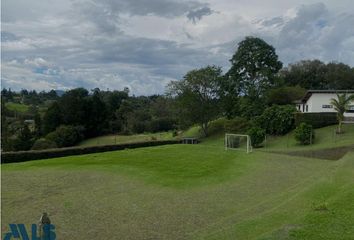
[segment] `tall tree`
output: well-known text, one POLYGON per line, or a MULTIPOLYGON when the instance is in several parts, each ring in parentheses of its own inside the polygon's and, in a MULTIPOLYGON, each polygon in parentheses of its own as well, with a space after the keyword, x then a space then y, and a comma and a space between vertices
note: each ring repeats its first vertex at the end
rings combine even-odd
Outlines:
POLYGON ((341 94, 337 94, 337 99, 333 98, 331 99, 331 103, 334 107, 334 108, 337 112, 338 124, 339 122, 338 129, 337 133, 342 133, 342 124, 344 120, 344 114, 349 108, 349 106, 354 99, 354 95, 341 94))
POLYGON ((105 104, 101 98, 100 91, 99 89, 95 89, 93 94, 87 101, 86 107, 85 111, 87 115, 86 120, 83 126, 85 126, 85 135, 91 137, 96 136, 101 134, 106 130, 108 125, 107 116, 107 111, 106 106, 105 104))
POLYGON ((208 66, 204 68, 193 70, 187 73, 181 81, 172 81, 169 85, 169 93, 177 98, 177 103, 179 104, 180 116, 183 120, 186 120, 193 124, 199 124, 205 136, 208 135, 209 122, 217 117, 219 110, 218 104, 220 99, 219 92, 220 94, 220 83, 222 76, 221 77, 222 72, 220 67, 214 66, 208 66))
POLYGON ((43 117, 43 124, 42 129, 44 134, 47 134, 53 131, 63 123, 62 116, 62 112, 58 102, 53 102, 49 108, 48 108, 43 117))
POLYGON ((274 48, 263 40, 255 37, 245 37, 247 38, 238 44, 238 48, 236 52, 233 56, 230 61, 232 65, 226 76, 230 86, 234 87, 240 93, 251 98, 256 98, 264 95, 266 90, 267 90, 275 84, 275 74, 282 68, 282 64, 279 60, 274 48))

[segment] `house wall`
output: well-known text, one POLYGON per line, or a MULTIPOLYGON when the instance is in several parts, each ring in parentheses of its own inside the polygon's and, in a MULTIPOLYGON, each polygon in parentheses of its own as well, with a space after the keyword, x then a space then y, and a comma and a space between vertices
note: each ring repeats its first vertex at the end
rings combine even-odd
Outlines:
MULTIPOLYGON (((336 112, 332 105, 330 103, 332 98, 333 98, 337 99, 337 95, 334 93, 313 93, 311 97, 310 97, 305 105, 305 111, 302 112, 307 112, 306 109, 306 105, 308 105, 308 112, 336 112), (327 108, 323 105, 327 105, 332 107, 331 108, 327 108)), ((352 117, 354 117, 354 113, 345 113, 345 116, 352 117)), ((354 106, 354 101, 349 104, 354 106)))

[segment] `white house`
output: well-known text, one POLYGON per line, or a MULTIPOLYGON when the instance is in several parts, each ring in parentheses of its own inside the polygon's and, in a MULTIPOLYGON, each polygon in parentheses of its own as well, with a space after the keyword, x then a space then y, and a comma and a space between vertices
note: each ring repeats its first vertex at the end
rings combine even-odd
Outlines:
MULTIPOLYGON (((341 94, 346 93, 349 95, 354 94, 354 90, 309 90, 302 99, 296 102, 297 108, 300 111, 305 113, 309 112, 309 113, 332 112, 336 112, 331 103, 330 104, 332 98, 337 99, 337 94, 341 94)), ((350 105, 349 109, 345 114, 346 117, 350 117, 350 118, 354 117, 354 100, 350 105)))

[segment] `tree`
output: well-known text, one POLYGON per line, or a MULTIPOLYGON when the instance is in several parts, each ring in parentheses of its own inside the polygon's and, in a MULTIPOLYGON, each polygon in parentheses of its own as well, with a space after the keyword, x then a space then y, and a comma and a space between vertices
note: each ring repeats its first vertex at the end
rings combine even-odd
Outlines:
POLYGON ((86 120, 83 124, 84 127, 85 125, 85 135, 89 137, 91 137, 99 135, 103 133, 105 129, 107 129, 108 124, 107 117, 107 112, 106 105, 102 100, 100 94, 100 90, 96 89, 91 97, 87 99, 87 102, 85 106, 85 112, 87 115, 86 120))
POLYGON ((257 98, 264 95, 266 90, 275 85, 275 76, 282 67, 282 63, 278 61, 278 57, 273 46, 270 45, 260 38, 252 37, 246 37, 246 39, 240 42, 237 50, 230 61, 232 65, 226 76, 230 86, 235 88, 233 92, 237 91, 251 98, 257 98))
POLYGON ((284 105, 280 106, 278 105, 274 105, 270 107, 269 107, 264 111, 262 115, 258 116, 256 119, 257 125, 262 127, 262 128, 266 130, 266 133, 274 135, 283 135, 287 133, 293 129, 294 125, 294 113, 297 111, 294 105, 284 105))
POLYGON ((284 78, 286 85, 294 86, 298 85, 306 89, 327 89, 328 84, 325 81, 326 65, 322 62, 318 60, 303 60, 293 64, 291 64, 286 68, 281 71, 281 74, 284 78))
POLYGON ((15 139, 14 144, 14 149, 15 151, 28 150, 32 147, 33 144, 31 131, 30 131, 28 126, 25 124, 20 130, 18 137, 15 139))
POLYGON ((53 142, 59 147, 66 147, 75 145, 77 143, 83 139, 82 131, 83 131, 82 127, 78 126, 75 126, 61 125, 54 131, 48 134, 45 138, 46 139, 53 142))
POLYGON ((299 100, 300 99, 305 95, 306 91, 306 90, 298 86, 293 87, 291 86, 284 86, 286 87, 281 87, 272 89, 268 92, 267 101, 269 105, 275 104, 280 105, 282 105, 293 104, 295 100, 299 100))
POLYGON ((306 123, 302 123, 295 129, 294 134, 294 136, 296 140, 297 141, 302 145, 306 145, 313 144, 315 136, 315 134, 312 125, 310 125, 306 123))
POLYGON ((63 123, 67 125, 84 125, 87 120, 87 116, 86 112, 88 92, 86 89, 82 88, 78 88, 67 91, 63 96, 62 96, 59 102, 60 104, 61 109, 63 109, 63 113, 62 115, 63 119, 63 123))
POLYGON ((291 64, 287 67, 280 71, 280 75, 284 80, 284 84, 288 86, 299 86, 306 89, 315 89, 319 90, 328 89, 352 89, 354 85, 354 69, 347 65, 346 64, 333 62, 326 64, 318 60, 303 60, 296 63, 291 64))
POLYGON ((354 95, 349 95, 349 96, 345 93, 343 94, 337 94, 337 99, 332 98, 331 100, 331 104, 333 105, 335 110, 337 111, 338 127, 337 131, 338 133, 342 133, 342 123, 344 120, 344 114, 348 109, 351 102, 354 101, 354 95))
POLYGON ((259 127, 255 126, 255 127, 250 128, 247 133, 250 137, 251 139, 251 143, 253 147, 259 147, 259 146, 264 140, 266 135, 266 131, 263 129, 259 127))
POLYGON ((59 105, 58 102, 55 102, 51 104, 51 105, 47 110, 44 115, 43 120, 43 133, 46 134, 53 131, 63 122, 62 117, 62 113, 59 105))
POLYGON ((199 124, 205 136, 208 136, 208 130, 209 122, 217 117, 219 110, 218 106, 220 98, 219 94, 220 92, 220 84, 222 71, 220 67, 214 66, 207 66, 207 67, 190 71, 184 77, 182 81, 172 81, 168 86, 170 95, 177 97, 176 98, 181 118, 193 124, 199 124))

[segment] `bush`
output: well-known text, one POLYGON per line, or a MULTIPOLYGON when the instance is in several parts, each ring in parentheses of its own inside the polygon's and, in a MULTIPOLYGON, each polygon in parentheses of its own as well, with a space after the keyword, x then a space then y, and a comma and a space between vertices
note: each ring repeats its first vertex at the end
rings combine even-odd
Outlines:
POLYGON ((311 125, 315 128, 320 128, 328 126, 337 124, 338 122, 337 117, 337 113, 296 113, 295 116, 295 125, 298 126, 302 123, 306 123, 311 125))
POLYGON ((250 125, 247 119, 239 117, 236 117, 236 118, 228 120, 226 120, 224 126, 225 132, 230 133, 246 133, 250 126, 250 125))
POLYGON ((314 134, 313 127, 310 125, 305 123, 301 123, 295 130, 295 138, 300 144, 304 145, 308 145, 313 143, 315 135, 314 134))
POLYGON ((294 127, 294 113, 298 110, 296 110, 295 106, 289 105, 285 105, 281 106, 277 105, 273 105, 265 110, 261 116, 257 117, 255 121, 257 126, 259 126, 264 129, 265 129, 266 133, 274 135, 283 135, 291 131, 294 127))
POLYGON ((247 133, 250 137, 251 139, 251 143, 253 147, 259 147, 260 144, 264 141, 266 133, 265 130, 259 127, 253 127, 249 129, 247 133))
POLYGON ((62 157, 66 156, 96 153, 111 151, 123 150, 129 148, 133 149, 134 148, 148 147, 155 146, 171 144, 177 144, 181 142, 177 140, 167 140, 165 141, 157 141, 141 142, 121 144, 100 146, 76 147, 61 148, 45 150, 33 150, 29 151, 9 152, 3 152, 2 155, 1 162, 3 163, 22 162, 32 160, 44 159, 62 157))
POLYGON ((82 127, 76 126, 77 127, 66 125, 61 125, 53 132, 49 133, 46 137, 46 139, 50 141, 55 142, 58 147, 66 147, 75 145, 83 139, 83 133, 82 135, 83 130, 82 127))
POLYGON ((57 148, 57 146, 55 142, 45 139, 46 138, 43 138, 36 140, 34 144, 31 149, 32 150, 37 150, 48 149, 57 148))
POLYGON ((209 135, 213 135, 214 134, 227 132, 228 133, 246 133, 249 127, 249 123, 246 119, 239 117, 237 117, 233 119, 220 118, 209 123, 209 135))
POLYGON ((227 120, 224 118, 221 118, 214 120, 209 123, 209 125, 208 134, 211 135, 224 132, 224 126, 227 120))

